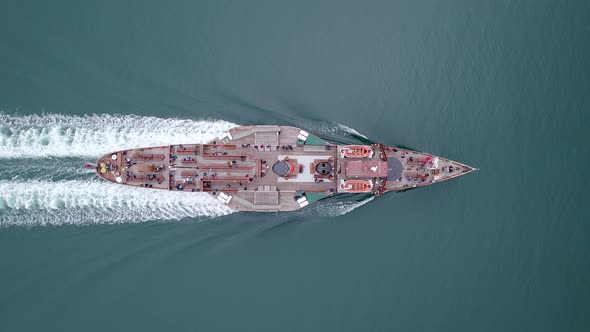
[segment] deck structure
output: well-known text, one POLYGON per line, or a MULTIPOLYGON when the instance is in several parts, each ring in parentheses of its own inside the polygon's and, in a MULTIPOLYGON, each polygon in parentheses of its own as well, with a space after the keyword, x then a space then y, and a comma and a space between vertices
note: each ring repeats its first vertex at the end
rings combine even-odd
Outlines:
POLYGON ((420 152, 374 144, 365 146, 339 146, 323 140, 296 127, 284 126, 244 126, 231 129, 220 137, 205 144, 184 144, 133 149, 119 151, 102 156, 96 163, 97 174, 108 181, 131 186, 165 190, 208 193, 233 209, 241 211, 291 211, 299 209, 319 199, 340 193, 370 192, 378 196, 388 191, 402 190, 439 182, 471 172, 475 168, 443 158, 420 152))

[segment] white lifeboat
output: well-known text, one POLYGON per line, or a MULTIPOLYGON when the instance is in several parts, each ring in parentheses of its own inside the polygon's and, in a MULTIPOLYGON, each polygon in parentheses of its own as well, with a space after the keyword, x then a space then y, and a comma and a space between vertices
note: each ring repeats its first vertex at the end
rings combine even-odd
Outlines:
POLYGON ((373 186, 371 182, 370 181, 362 180, 342 180, 341 183, 340 187, 343 191, 351 193, 362 193, 369 192, 371 191, 373 186))
POLYGON ((341 157, 350 158, 367 158, 365 157, 371 158, 373 155, 373 151, 371 147, 370 146, 360 145, 349 145, 342 147, 340 150, 341 157))

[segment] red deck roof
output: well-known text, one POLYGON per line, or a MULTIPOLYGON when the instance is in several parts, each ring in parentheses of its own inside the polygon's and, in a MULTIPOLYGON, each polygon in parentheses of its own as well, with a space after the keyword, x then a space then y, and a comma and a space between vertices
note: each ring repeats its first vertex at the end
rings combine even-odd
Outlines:
POLYGON ((386 177, 388 173, 387 166, 387 162, 381 161, 347 161, 345 164, 345 177, 386 177))

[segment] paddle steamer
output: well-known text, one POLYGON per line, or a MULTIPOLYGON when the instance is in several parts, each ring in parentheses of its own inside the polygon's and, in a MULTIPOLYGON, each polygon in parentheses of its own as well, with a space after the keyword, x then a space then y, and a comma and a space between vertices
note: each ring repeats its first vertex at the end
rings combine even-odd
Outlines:
POLYGON ((98 176, 106 180, 123 185, 163 190, 208 193, 234 210, 267 212, 276 211, 293 211, 326 197, 341 193, 351 193, 381 195, 386 192, 410 189, 444 181, 474 171, 472 167, 431 154, 377 144, 365 145, 336 145, 296 127, 259 125, 238 127, 231 129, 218 138, 204 144, 182 144, 132 149, 107 154, 97 160, 96 169, 98 176))

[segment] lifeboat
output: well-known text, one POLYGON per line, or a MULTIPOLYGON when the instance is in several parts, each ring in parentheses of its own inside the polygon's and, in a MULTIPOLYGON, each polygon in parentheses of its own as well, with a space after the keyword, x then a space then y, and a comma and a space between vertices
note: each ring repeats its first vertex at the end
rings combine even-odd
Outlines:
POLYGON ((370 146, 356 145, 348 145, 346 146, 345 146, 340 149, 341 157, 350 158, 359 158, 372 157, 373 153, 373 151, 370 146))
POLYGON ((342 181, 340 186, 343 191, 351 193, 363 193, 371 191, 373 186, 371 182, 370 181, 362 180, 345 180, 343 181, 342 181))

